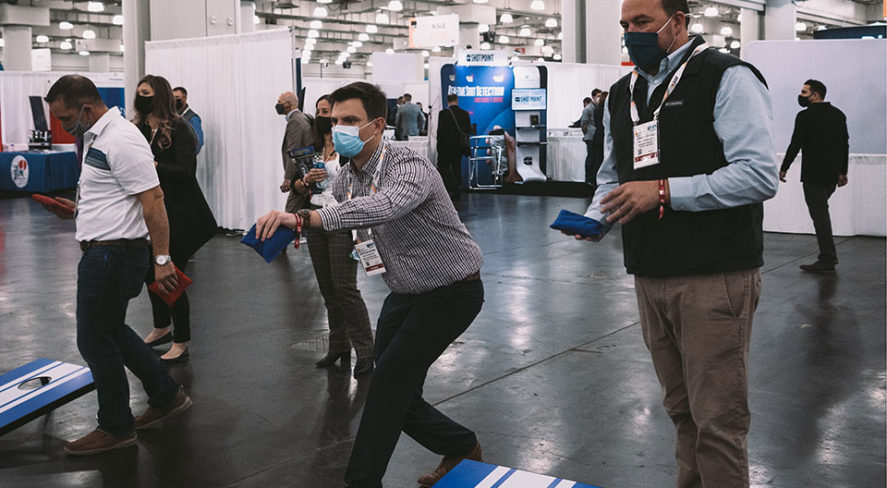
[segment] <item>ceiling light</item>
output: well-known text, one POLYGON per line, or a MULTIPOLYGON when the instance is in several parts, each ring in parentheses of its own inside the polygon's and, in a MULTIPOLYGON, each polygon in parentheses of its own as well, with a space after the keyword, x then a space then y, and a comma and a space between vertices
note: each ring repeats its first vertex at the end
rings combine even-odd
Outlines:
POLYGON ((310 29, 308 33, 308 37, 311 38, 315 38, 319 37, 319 33, 318 31, 314 29, 310 29))
POLYGON ((735 40, 731 42, 730 47, 732 49, 738 49, 742 46, 741 45, 740 41, 736 40, 735 40))
POLYGON ((429 63, 424 63, 423 67, 425 68, 423 69, 429 69, 429 63))
POLYGON ((344 59, 340 58, 337 58, 334 63, 337 65, 342 65, 344 63, 344 59))
POLYGON ((545 61, 544 58, 540 57, 535 60, 538 62, 543 62, 545 61))
POLYGON ((504 35, 500 35, 498 39, 498 43, 503 44, 505 44, 509 43, 510 40, 508 36, 504 35))
POLYGON ((112 24, 118 26, 123 25, 124 21, 124 17, 121 15, 114 15, 112 18, 112 24))
POLYGON ((363 42, 359 41, 353 41, 351 45, 357 48, 362 47, 363 43, 363 42))
POLYGON ((347 49, 347 52, 350 53, 355 53, 357 49, 357 48, 353 46, 349 46, 347 49))
POLYGON ((125 47, 123 43, 121 43, 119 47, 120 52, 124 52, 125 51, 125 47))
POLYGON ((479 24, 478 29, 478 30, 480 33, 484 33, 489 32, 490 28, 491 27, 487 24, 479 24))
POLYGON ((386 13, 382 12, 381 12, 376 15, 375 22, 378 24, 385 24, 389 23, 389 17, 386 13))
POLYGON ((807 25, 803 22, 798 22, 797 24, 796 22, 795 30, 798 32, 805 32, 807 29, 807 25))
POLYGON ((563 32, 558 32, 557 39, 559 40, 563 40, 563 32))
POLYGON ((721 35, 726 36, 731 36, 733 33, 732 27, 726 26, 720 30, 721 35))
POLYGON ((305 40, 305 44, 308 46, 313 46, 317 42, 316 38, 306 38, 305 40))
POLYGON ((480 46, 480 49, 484 50, 488 50, 492 47, 491 46, 489 42, 482 42, 480 46))
POLYGON ((550 28, 556 28, 558 24, 556 19, 552 18, 548 18, 545 22, 545 27, 550 28))
POLYGON ((70 24, 72 23, 65 21, 63 21, 59 23, 59 29, 64 30, 69 30, 73 29, 73 24, 70 24))
POLYGON ((488 0, 473 0, 474 3, 479 4, 484 4, 488 2, 488 0))
POLYGON ((332 0, 316 0, 321 4, 328 4, 332 3, 332 0))
POLYGON ((511 23, 513 22, 513 18, 511 14, 509 13, 503 13, 499 19, 500 23, 504 24, 511 23))
POLYGON ((540 11, 545 9, 545 5, 543 1, 541 0, 533 0, 530 5, 530 9, 540 11))
POLYGON ((311 29, 322 29, 323 25, 322 21, 318 20, 312 20, 309 25, 311 29))
POLYGON ((528 37, 532 36, 532 32, 528 26, 525 26, 520 29, 519 34, 520 36, 524 37, 528 37))
POLYGON ((557 53, 553 55, 553 59, 558 61, 562 59, 562 55, 558 53, 557 53))
POLYGON ((402 11, 403 7, 402 3, 398 0, 391 0, 388 5, 388 10, 396 12, 402 11))
POLYGON ((441 52, 441 50, 442 50, 440 46, 435 46, 432 48, 432 52, 441 52))
POLYGON ((82 36, 83 39, 94 39, 96 38, 96 34, 93 30, 89 29, 87 29, 83 31, 82 36))
POLYGON ((362 33, 358 35, 358 40, 361 42, 365 41, 369 41, 369 35, 365 33, 362 33))
POLYGON ((534 44, 536 46, 543 46, 545 45, 545 41, 542 39, 535 39, 534 44))
POLYGON ((707 17, 717 17, 719 16, 719 12, 717 7, 712 6, 707 8, 704 11, 704 16, 707 17))
POLYGON ((424 50, 421 52, 422 56, 426 58, 430 56, 430 55, 429 51, 425 50, 424 50))
POLYGON ((85 50, 81 50, 80 52, 79 50, 79 55, 84 56, 89 56, 90 54, 90 52, 85 50))
POLYGON ((725 48, 722 48, 718 50, 722 53, 726 53, 725 54, 730 52, 729 49, 725 48))
POLYGON ((368 24, 365 29, 366 33, 372 34, 378 32, 378 29, 376 25, 372 24, 368 24))
POLYGON ((393 48, 387 48, 385 52, 387 53, 385 54, 394 54, 395 52, 393 48))
POLYGON ((692 32, 696 34, 702 34, 704 31, 704 26, 700 23, 693 23, 691 27, 691 32, 692 32))
POLYGON ((796 37, 795 40, 796 41, 800 41, 801 39, 800 37, 796 37))
POLYGON ((261 19, 256 15, 254 15, 253 18, 253 24, 257 25, 261 23, 261 19))
POLYGON ((36 42, 39 43, 47 43, 49 40, 48 36, 44 35, 40 35, 36 36, 36 42))
POLYGON ((816 31, 820 31, 827 30, 827 27, 822 25, 819 26, 815 28, 816 31))
POLYGON ((371 61, 367 61, 366 66, 368 67, 372 67, 373 65, 371 61))
POLYGON ((64 50, 68 50, 72 49, 73 46, 71 42, 66 40, 61 42, 59 47, 64 50))
POLYGON ((313 16, 316 17, 327 17, 328 13, 327 9, 326 8, 322 6, 317 6, 313 11, 313 16))
POLYGON ((105 8, 104 4, 101 2, 91 1, 87 3, 87 10, 90 12, 103 12, 105 8))
POLYGON ((345 52, 340 52, 339 57, 345 59, 349 58, 351 54, 350 52, 344 51, 345 52))

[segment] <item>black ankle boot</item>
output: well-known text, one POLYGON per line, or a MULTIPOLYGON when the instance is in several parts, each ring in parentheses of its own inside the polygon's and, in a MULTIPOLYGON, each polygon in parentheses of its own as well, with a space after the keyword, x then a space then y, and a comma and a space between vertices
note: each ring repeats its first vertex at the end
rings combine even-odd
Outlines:
POLYGON ((334 365, 341 358, 343 363, 350 362, 350 351, 348 352, 342 352, 338 353, 328 352, 325 356, 315 363, 318 368, 322 367, 326 367, 334 365))
POLYGON ((363 375, 371 372, 374 367, 374 363, 373 358, 358 358, 355 364, 353 372, 353 376, 356 378, 363 375))

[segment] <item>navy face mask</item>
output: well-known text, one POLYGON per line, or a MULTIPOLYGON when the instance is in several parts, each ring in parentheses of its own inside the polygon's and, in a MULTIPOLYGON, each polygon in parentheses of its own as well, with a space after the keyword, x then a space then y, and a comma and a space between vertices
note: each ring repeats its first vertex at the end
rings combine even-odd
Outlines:
POLYGON ((668 53, 660 48, 658 44, 658 34, 669 24, 673 17, 673 14, 669 19, 660 29, 655 32, 624 32, 624 42, 631 60, 637 66, 647 72, 656 71, 661 61, 666 58, 668 53))

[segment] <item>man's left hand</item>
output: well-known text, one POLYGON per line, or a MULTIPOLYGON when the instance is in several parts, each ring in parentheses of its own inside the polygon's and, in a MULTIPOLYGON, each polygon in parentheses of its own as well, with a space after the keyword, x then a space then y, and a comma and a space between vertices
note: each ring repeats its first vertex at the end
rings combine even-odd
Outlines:
POLYGON ((606 219, 609 224, 617 221, 622 224, 627 223, 640 214, 656 208, 659 204, 659 193, 658 180, 635 181, 622 184, 607 194, 600 202, 604 206, 602 210, 604 214, 609 214, 606 219))
POLYGON ((840 187, 846 186, 849 180, 846 174, 843 175, 839 175, 838 177, 837 186, 840 187))

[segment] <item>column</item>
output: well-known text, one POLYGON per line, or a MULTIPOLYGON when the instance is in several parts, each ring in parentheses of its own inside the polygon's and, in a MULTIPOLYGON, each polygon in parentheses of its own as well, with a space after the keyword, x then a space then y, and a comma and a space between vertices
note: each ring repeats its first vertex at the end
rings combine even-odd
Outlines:
POLYGON ((621 51, 621 39, 622 29, 619 23, 621 16, 621 0, 583 0, 585 4, 585 29, 586 33, 585 48, 585 62, 591 64, 620 65, 622 60, 621 51))
POLYGON ((30 26, 8 25, 3 27, 3 38, 5 43, 3 51, 4 53, 4 69, 11 71, 32 71, 32 29, 30 26))
POLYGON ((561 18, 563 39, 561 40, 563 61, 569 63, 584 62, 585 56, 585 26, 584 22, 577 22, 577 19, 582 19, 581 8, 585 0, 561 0, 561 18))
POLYGON ((479 50, 482 42, 480 35, 478 23, 464 23, 460 21, 459 30, 459 44, 455 50, 456 55, 461 50, 466 49, 470 45, 472 50, 479 50))
POLYGON ((150 39, 150 29, 149 0, 123 0, 122 5, 124 20, 123 28, 124 56, 124 69, 126 110, 128 114, 133 113, 134 107, 130 106, 133 102, 138 81, 145 75, 145 50, 144 43, 150 39))
POLYGON ((240 2, 240 13, 241 17, 240 22, 240 33, 247 33, 254 32, 255 30, 254 18, 256 10, 256 5, 254 1, 250 0, 244 0, 240 2))
POLYGON ((741 9, 740 38, 741 46, 740 55, 744 54, 746 46, 752 42, 760 40, 760 17, 757 11, 751 9, 743 8, 741 9))
POLYGON ((764 39, 769 40, 794 40, 796 37, 795 24, 796 26, 796 7, 793 0, 768 0, 765 12, 765 34, 764 39))

